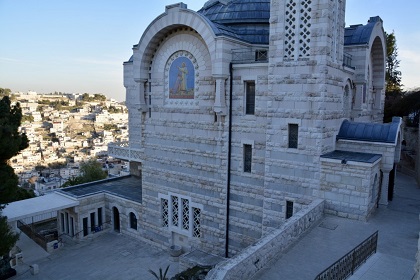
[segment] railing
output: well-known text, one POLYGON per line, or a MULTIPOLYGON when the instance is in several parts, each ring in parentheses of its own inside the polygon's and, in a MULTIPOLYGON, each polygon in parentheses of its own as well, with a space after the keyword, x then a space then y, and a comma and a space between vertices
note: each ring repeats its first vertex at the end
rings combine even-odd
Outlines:
POLYGON ((130 147, 129 142, 118 142, 116 143, 109 143, 108 146, 108 155, 109 155, 115 158, 126 160, 130 160, 139 161, 141 158, 142 151, 139 149, 132 148, 130 147))
POLYGON ((251 63, 268 62, 268 49, 264 49, 262 48, 260 49, 236 49, 232 50, 232 62, 235 63, 251 63))
POLYGON ((47 243, 51 242, 52 241, 57 240, 58 236, 58 235, 57 231, 54 231, 54 233, 44 236, 34 231, 33 230, 30 226, 19 220, 18 219, 17 224, 18 228, 39 245, 46 251, 47 251, 47 243))
POLYGON ((355 270, 361 266, 372 254, 376 253, 378 236, 378 230, 365 240, 344 256, 332 265, 316 276, 314 280, 331 280, 346 279, 353 274, 355 270))
POLYGON ((352 55, 347 53, 344 53, 343 56, 343 66, 349 67, 350 68, 355 69, 352 65, 352 55))

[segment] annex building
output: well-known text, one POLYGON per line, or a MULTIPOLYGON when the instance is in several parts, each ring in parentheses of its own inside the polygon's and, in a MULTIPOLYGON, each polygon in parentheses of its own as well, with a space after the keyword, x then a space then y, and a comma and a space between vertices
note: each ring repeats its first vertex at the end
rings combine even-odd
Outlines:
POLYGON ((129 142, 109 144, 109 155, 130 161, 130 176, 67 188, 56 193, 78 200, 78 204, 58 211, 59 231, 83 238, 98 230, 116 230, 165 248, 174 245, 181 246, 185 252, 195 249, 221 256, 233 256, 283 225, 297 214, 317 202, 322 212, 352 219, 366 220, 379 204, 386 204, 392 199, 395 163, 399 161, 401 136, 399 117, 391 123, 383 124, 386 46, 381 17, 371 17, 366 24, 345 27, 345 0, 210 0, 198 12, 189 10, 184 3, 169 5, 147 28, 134 48, 132 57, 124 63, 124 83, 129 114, 129 142))

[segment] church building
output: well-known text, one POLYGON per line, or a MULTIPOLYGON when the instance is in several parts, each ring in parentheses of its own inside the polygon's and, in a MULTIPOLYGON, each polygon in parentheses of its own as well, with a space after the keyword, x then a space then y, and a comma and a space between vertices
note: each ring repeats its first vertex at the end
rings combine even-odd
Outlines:
POLYGON ((195 249, 221 256, 232 256, 281 226, 315 200, 323 200, 323 213, 366 221, 379 204, 386 204, 392 199, 395 163, 399 161, 401 136, 399 118, 394 118, 392 123, 382 124, 384 104, 386 43, 381 17, 377 16, 367 19, 367 23, 345 27, 345 0, 210 0, 198 11, 192 11, 183 3, 169 5, 147 28, 133 48, 133 55, 124 64, 124 83, 129 114, 129 142, 109 144, 109 155, 130 161, 130 176, 101 183, 131 189, 135 195, 99 191, 89 185, 66 188, 62 192, 77 198, 81 204, 60 212, 59 218, 62 231, 83 232, 83 236, 91 234, 88 230, 109 221, 108 227, 164 248, 174 245, 181 246, 185 252, 195 249))

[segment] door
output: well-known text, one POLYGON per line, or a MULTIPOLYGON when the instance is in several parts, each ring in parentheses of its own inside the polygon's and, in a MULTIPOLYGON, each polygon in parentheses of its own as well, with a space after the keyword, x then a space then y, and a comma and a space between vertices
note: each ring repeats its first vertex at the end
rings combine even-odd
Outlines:
POLYGON ((393 200, 394 189, 395 177, 395 172, 396 168, 395 167, 395 163, 394 166, 390 173, 389 172, 389 177, 388 194, 388 200, 391 201, 393 200))
POLYGON ((87 236, 88 234, 88 218, 86 217, 87 218, 83 218, 83 236, 87 236))
POLYGON ((115 207, 113 207, 114 229, 115 231, 120 232, 120 221, 119 210, 115 207))

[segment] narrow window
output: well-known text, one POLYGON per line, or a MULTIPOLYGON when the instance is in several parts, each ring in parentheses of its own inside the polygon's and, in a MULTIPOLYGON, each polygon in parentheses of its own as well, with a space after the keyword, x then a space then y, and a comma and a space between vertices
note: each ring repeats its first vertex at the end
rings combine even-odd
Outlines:
POLYGON ((69 234, 69 215, 66 211, 65 214, 65 221, 66 229, 66 233, 69 234))
POLYGON ((179 206, 178 197, 176 196, 171 196, 172 208, 172 225, 178 227, 179 225, 179 206))
POLYGON ((244 144, 243 147, 243 163, 244 161, 243 168, 244 168, 243 171, 246 172, 251 172, 252 162, 252 145, 246 144, 244 144))
POLYGON ((297 149, 298 147, 298 125, 296 124, 289 124, 288 127, 288 146, 289 148, 293 148, 297 149))
POLYGON ((291 201, 286 201, 286 219, 288 219, 293 216, 293 202, 291 201))
POLYGON ((187 199, 183 199, 182 197, 181 201, 182 205, 182 229, 188 230, 189 228, 189 202, 187 199))
POLYGON ((166 199, 162 198, 161 201, 162 220, 162 226, 164 227, 168 227, 169 225, 169 216, 168 199, 166 199))
POLYGON ((253 115, 255 111, 255 82, 246 82, 246 96, 245 113, 248 115, 253 115))
POLYGON ((130 220, 130 228, 133 229, 137 230, 137 218, 133 212, 130 212, 129 216, 130 220))
POLYGON ((193 230, 192 235, 193 233, 193 237, 201 237, 201 221, 200 223, 201 217, 201 209, 193 207, 192 209, 193 215, 193 230))

